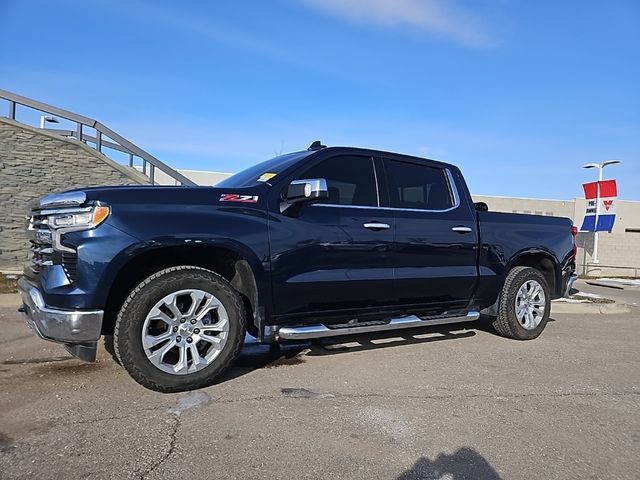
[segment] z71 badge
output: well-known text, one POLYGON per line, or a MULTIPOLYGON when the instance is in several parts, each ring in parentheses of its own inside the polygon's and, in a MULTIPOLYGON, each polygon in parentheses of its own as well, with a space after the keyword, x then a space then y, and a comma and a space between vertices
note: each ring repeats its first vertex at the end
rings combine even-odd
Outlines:
POLYGON ((258 203, 259 196, 242 195, 236 194, 222 194, 220 198, 220 202, 229 202, 252 203, 258 203))

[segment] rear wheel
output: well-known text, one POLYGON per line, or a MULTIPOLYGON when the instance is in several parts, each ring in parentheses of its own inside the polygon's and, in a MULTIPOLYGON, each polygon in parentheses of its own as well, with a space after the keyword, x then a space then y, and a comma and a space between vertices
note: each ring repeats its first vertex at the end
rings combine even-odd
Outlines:
POLYGON ((227 281, 213 272, 197 267, 182 266, 168 268, 149 277, 134 289, 122 306, 115 325, 114 338, 115 351, 123 366, 136 381, 147 388, 163 392, 174 392, 195 389, 210 385, 233 363, 242 346, 246 329, 245 311, 241 298, 227 281))
POLYGON ((550 292, 545 278, 539 270, 528 267, 514 267, 507 276, 500 298, 498 315, 493 322, 494 329, 500 334, 506 337, 521 340, 527 340, 536 338, 542 333, 548 321, 550 312, 550 292))

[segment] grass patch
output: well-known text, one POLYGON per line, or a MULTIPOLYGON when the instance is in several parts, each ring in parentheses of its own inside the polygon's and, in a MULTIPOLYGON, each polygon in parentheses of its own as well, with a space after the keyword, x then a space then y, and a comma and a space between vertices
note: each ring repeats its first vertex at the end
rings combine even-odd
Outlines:
POLYGON ((17 293, 18 291, 17 287, 17 283, 19 276, 17 275, 6 275, 0 273, 0 294, 13 293, 17 293))

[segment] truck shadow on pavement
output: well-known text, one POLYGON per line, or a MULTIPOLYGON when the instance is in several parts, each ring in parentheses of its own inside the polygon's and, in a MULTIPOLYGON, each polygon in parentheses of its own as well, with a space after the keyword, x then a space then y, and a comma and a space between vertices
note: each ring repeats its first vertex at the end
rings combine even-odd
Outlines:
MULTIPOLYGON (((260 369, 293 366, 305 363, 305 358, 390 348, 449 340, 461 340, 476 337, 478 330, 497 335, 493 329, 489 317, 483 316, 477 321, 444 325, 376 332, 365 334, 340 336, 297 342, 284 342, 277 348, 257 343, 256 339, 247 334, 244 345, 234 365, 214 383, 221 384, 260 369)), ((110 353, 113 359, 117 362, 110 337, 105 337, 105 350, 110 353)))
POLYGON ((458 340, 475 337, 479 321, 466 323, 414 328, 410 329, 344 336, 297 342, 286 342, 275 348, 265 345, 258 344, 254 338, 248 335, 242 350, 233 367, 216 382, 218 384, 226 382, 262 368, 276 368, 301 364, 305 363, 305 357, 333 355, 369 350, 386 349, 403 346, 449 340, 458 340))
POLYGON ((496 471, 485 458, 473 449, 468 447, 463 447, 451 455, 443 454, 439 454, 433 461, 426 457, 419 458, 412 467, 397 477, 397 480, 462 480, 469 479, 500 480, 501 478, 496 471))
MULTIPOLYGON (((486 315, 482 315, 478 321, 456 324, 476 331, 482 331, 493 335, 499 338, 503 338, 495 330, 492 325, 492 318, 486 315)), ((548 320, 549 323, 556 322, 557 320, 551 316, 550 316, 548 320)), ((446 327, 446 325, 443 326, 446 327)))
POLYGON ((416 344, 430 343, 439 341, 461 339, 474 337, 476 332, 470 329, 475 324, 467 323, 450 326, 422 327, 404 330, 380 332, 358 335, 328 338, 312 342, 312 350, 306 355, 313 356, 320 356, 369 350, 386 349, 416 344))

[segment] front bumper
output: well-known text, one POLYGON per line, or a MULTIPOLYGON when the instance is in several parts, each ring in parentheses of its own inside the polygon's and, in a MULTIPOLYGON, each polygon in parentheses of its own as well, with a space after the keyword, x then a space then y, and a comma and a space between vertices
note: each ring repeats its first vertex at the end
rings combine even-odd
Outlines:
POLYGON ((21 310, 25 315, 27 324, 37 336, 45 340, 64 344, 68 351, 73 355, 85 361, 95 361, 98 341, 100 337, 104 312, 100 310, 67 310, 51 308, 45 304, 41 293, 38 288, 23 277, 17 282, 23 305, 21 310))

